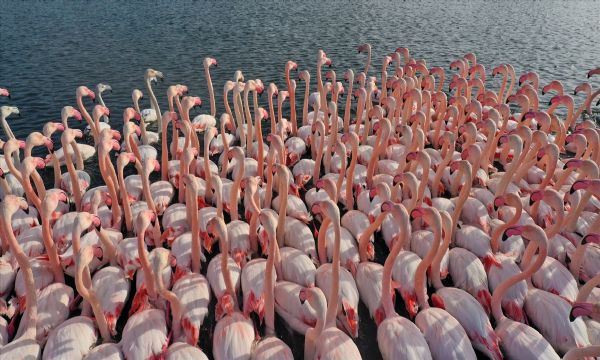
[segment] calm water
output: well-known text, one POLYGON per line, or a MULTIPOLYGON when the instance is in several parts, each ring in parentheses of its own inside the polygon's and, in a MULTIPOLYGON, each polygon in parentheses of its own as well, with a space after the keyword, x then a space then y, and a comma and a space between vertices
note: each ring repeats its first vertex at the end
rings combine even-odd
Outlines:
MULTIPOLYGON (((76 86, 83 85, 93 88, 100 82, 110 84, 114 91, 103 98, 113 113, 113 127, 121 121, 122 110, 131 104, 132 88, 144 89, 143 74, 149 66, 165 73, 165 82, 155 87, 162 109, 166 108, 166 86, 176 83, 187 84, 191 94, 198 95, 206 102, 201 112, 209 112, 208 96, 201 61, 206 56, 216 57, 220 66, 212 71, 217 96, 218 114, 222 111, 222 85, 238 69, 242 69, 247 79, 256 78, 282 85, 284 63, 290 59, 297 61, 300 70, 309 69, 314 78, 316 52, 320 47, 326 51, 339 75, 347 68, 362 70, 365 56, 356 54, 356 46, 367 41, 373 45, 374 70, 379 71, 382 56, 400 46, 408 47, 414 57, 426 59, 429 66, 448 66, 450 61, 472 51, 485 66, 489 75, 493 67, 502 63, 511 63, 519 75, 525 71, 538 71, 543 85, 554 79, 562 79, 568 92, 585 80, 587 70, 600 66, 600 1, 594 1, 448 1, 441 5, 431 1, 413 2, 379 1, 364 3, 353 1, 311 1, 300 4, 285 2, 256 4, 252 1, 228 1, 217 4, 201 1, 155 1, 147 3, 111 1, 78 3, 57 1, 39 2, 17 2, 0 0, 0 86, 11 89, 12 100, 0 99, 0 105, 12 104, 19 107, 22 117, 11 120, 12 129, 20 139, 50 120, 59 121, 62 105, 74 105, 76 86)), ((379 355, 374 338, 375 328, 365 308, 361 308, 361 337, 358 343, 364 355, 374 359, 379 355)), ((294 338, 295 349, 301 348, 302 339, 294 338)), ((146 95, 142 108, 150 107, 146 95)), ((592 84, 596 89, 600 84, 596 78, 592 84)), ((266 97, 262 97, 262 105, 266 107, 266 97)))

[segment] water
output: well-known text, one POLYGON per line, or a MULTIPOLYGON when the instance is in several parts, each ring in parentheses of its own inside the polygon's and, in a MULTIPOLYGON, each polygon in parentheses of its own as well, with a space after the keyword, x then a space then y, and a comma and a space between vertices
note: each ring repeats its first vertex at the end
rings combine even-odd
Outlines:
MULTIPOLYGON (((23 116, 9 121, 17 138, 25 138, 30 131, 40 131, 45 121, 59 121, 63 105, 74 105, 76 86, 85 85, 93 89, 98 82, 110 84, 114 91, 103 98, 113 113, 111 124, 120 130, 122 109, 131 105, 131 90, 136 87, 145 92, 143 77, 146 68, 151 67, 164 72, 165 82, 155 87, 162 109, 166 109, 166 87, 176 83, 187 84, 191 94, 200 96, 206 105, 191 115, 209 112, 208 95, 202 67, 202 58, 209 56, 217 59, 219 67, 212 70, 219 114, 223 111, 222 86, 237 69, 242 69, 247 79, 260 78, 266 84, 274 82, 282 88, 284 64, 288 60, 297 61, 300 70, 311 70, 313 89, 316 54, 319 48, 324 49, 332 60, 339 79, 346 68, 362 71, 366 56, 357 54, 356 46, 367 41, 373 45, 374 70, 379 72, 382 56, 401 46, 410 48, 412 56, 426 59, 428 66, 448 66, 449 62, 469 52, 475 52, 489 76, 493 67, 503 63, 512 63, 518 75, 526 71, 538 71, 542 86, 555 78, 564 82, 566 93, 571 93, 575 86, 584 81, 588 70, 600 66, 600 1, 449 1, 442 4, 432 1, 407 2, 387 1, 310 1, 300 4, 289 2, 226 1, 218 4, 203 1, 103 2, 32 1, 20 2, 0 0, 0 86, 10 88, 12 100, 0 99, 0 105, 16 105, 23 116)), ((374 338, 375 327, 364 306, 361 310, 361 334, 358 344, 365 358, 380 357, 374 338)), ((300 355, 302 340, 285 336, 294 343, 295 354, 300 355)), ((151 107, 146 95, 141 108, 151 107)), ((600 84, 597 77, 591 82, 595 90, 600 84)), ((85 169, 93 173, 93 167, 94 159, 85 169)), ((297 96, 300 105, 302 97, 300 85, 297 96)), ((491 81, 488 85, 497 90, 497 82, 491 81)), ((540 102, 545 104, 551 96, 547 95, 540 102)), ((266 97, 262 97, 261 105, 266 107, 266 97)), ((278 333, 286 332, 278 325, 278 333)))

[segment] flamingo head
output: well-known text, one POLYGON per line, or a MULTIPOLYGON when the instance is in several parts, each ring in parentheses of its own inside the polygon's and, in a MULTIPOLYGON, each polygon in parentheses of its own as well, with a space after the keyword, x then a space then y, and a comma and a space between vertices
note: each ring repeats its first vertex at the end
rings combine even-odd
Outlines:
POLYGON ((425 209, 421 207, 417 207, 413 209, 410 214, 411 219, 417 219, 422 217, 425 216, 425 209))
POLYGON ((499 195, 501 196, 498 196, 494 199, 493 204, 494 211, 496 211, 502 206, 506 205, 506 199, 504 195, 499 195))
POLYGON ((94 100, 95 102, 96 95, 94 92, 87 87, 85 86, 80 86, 77 90, 77 95, 80 96, 87 96, 91 98, 93 102, 94 100))
POLYGON ((298 68, 298 66, 296 62, 289 60, 286 64, 286 68, 288 71, 293 70, 297 70, 298 68))
POLYGON ((595 244, 600 245, 600 233, 588 233, 582 240, 582 244, 590 243, 594 243, 595 244))
POLYGON ((590 180, 579 180, 572 184, 570 191, 568 192, 571 194, 578 190, 586 189, 592 185, 592 181, 590 180))
POLYGON ((513 236, 519 236, 523 233, 524 229, 524 226, 519 225, 515 225, 507 228, 503 234, 502 240, 505 241, 510 237, 513 236))
POLYGON ((207 58, 204 59, 204 64, 209 67, 212 66, 218 67, 218 64, 216 59, 207 57, 207 58))
POLYGON ((588 316, 592 314, 593 308, 593 303, 575 302, 572 306, 569 316, 570 321, 573 322, 575 321, 577 317, 584 316, 588 316))
POLYGON ((524 74, 519 77, 518 84, 520 86, 527 81, 529 77, 529 73, 525 73, 527 74, 524 74))
POLYGON ((530 206, 537 202, 541 201, 543 199, 544 195, 544 191, 542 190, 534 190, 530 195, 530 206))

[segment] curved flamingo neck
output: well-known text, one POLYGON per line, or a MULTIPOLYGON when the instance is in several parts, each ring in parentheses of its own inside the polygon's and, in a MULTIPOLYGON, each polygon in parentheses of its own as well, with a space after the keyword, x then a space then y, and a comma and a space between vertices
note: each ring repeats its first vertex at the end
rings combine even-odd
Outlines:
POLYGON ((273 288, 274 280, 273 273, 275 258, 275 252, 279 249, 276 245, 276 238, 272 232, 268 232, 269 238, 269 253, 266 264, 264 285, 265 284, 264 294, 265 308, 265 336, 275 336, 275 327, 274 320, 275 322, 274 309, 274 286, 273 288))
POLYGON ((513 204, 509 204, 515 207, 515 213, 509 221, 502 225, 496 228, 492 235, 490 242, 491 248, 494 254, 498 253, 499 249, 499 241, 500 237, 504 232, 507 229, 511 226, 516 225, 520 219, 522 214, 522 205, 520 201, 518 201, 513 204))
POLYGON ((231 222, 232 221, 238 220, 238 210, 237 208, 239 192, 237 189, 239 189, 242 180, 245 176, 245 164, 244 160, 243 153, 239 152, 241 153, 236 153, 236 160, 238 164, 237 173, 233 183, 232 189, 230 193, 229 205, 231 222))
POLYGON ((162 114, 159 107, 158 102, 151 85, 151 81, 150 78, 146 77, 146 87, 149 94, 152 109, 154 109, 156 116, 158 120, 158 128, 159 132, 162 132, 163 127, 162 120, 162 114))
POLYGON ((227 292, 231 295, 237 308, 237 303, 235 289, 231 276, 228 264, 229 264, 229 247, 227 233, 223 222, 219 221, 216 223, 219 224, 216 229, 219 239, 219 243, 221 254, 221 259, 220 263, 221 271, 223 275, 227 292))
POLYGON ((591 279, 586 282, 579 290, 577 297, 575 301, 578 302, 586 302, 593 289, 599 285, 600 285, 600 274, 598 274, 591 279))
POLYGON ((457 178, 462 178, 461 174, 465 176, 466 179, 456 202, 454 211, 452 215, 452 220, 453 226, 452 233, 456 228, 458 221, 460 215, 463 207, 470 193, 471 186, 472 182, 471 175, 469 171, 463 171, 461 168, 461 173, 458 174, 457 178))
POLYGON ((61 139, 62 146, 65 151, 63 152, 66 165, 72 185, 74 199, 75 199, 76 210, 81 212, 81 189, 79 183, 79 179, 72 161, 70 153, 66 150, 69 143, 63 139, 61 139))
MULTIPOLYGON (((97 296, 91 285, 89 288, 84 285, 84 276, 89 276, 89 261, 82 262, 80 258, 76 266, 75 282, 76 288, 81 297, 87 301, 91 306, 100 332, 104 342, 110 341, 111 337, 107 321, 97 296)), ((73 256, 76 256, 75 252, 73 256)), ((78 253, 76 257, 79 257, 78 253)))
POLYGON ((354 189, 353 190, 354 184, 354 174, 358 159, 358 143, 354 140, 351 145, 352 147, 351 151, 352 153, 350 164, 347 169, 345 174, 346 176, 346 206, 348 210, 354 209, 354 197, 353 193, 354 189))
MULTIPOLYGON (((158 264, 155 261, 154 265, 155 265, 153 270, 155 277, 154 281, 156 282, 158 292, 162 297, 168 301, 171 307, 172 315, 172 324, 171 328, 173 332, 173 338, 176 339, 180 338, 181 330, 182 306, 180 301, 176 294, 172 291, 168 290, 165 286, 162 275, 162 270, 164 267, 158 265, 164 265, 159 260, 158 264)), ((161 256, 160 254, 156 254, 156 256, 161 256)))
POLYGON ((120 192, 121 196, 121 200, 123 205, 123 209, 125 220, 127 232, 131 233, 133 229, 133 221, 132 217, 133 217, 131 208, 130 203, 129 196, 127 193, 125 184, 123 171, 124 169, 124 164, 118 164, 117 169, 118 176, 118 180, 120 188, 124 190, 120 192))
POLYGON ((315 183, 319 180, 320 176, 320 173, 321 163, 324 151, 324 144, 326 140, 325 135, 323 130, 323 126, 320 126, 317 130, 319 134, 319 145, 317 153, 317 156, 315 160, 315 166, 313 172, 313 183, 315 183))
POLYGON ((327 308, 325 324, 326 328, 336 326, 336 317, 338 309, 339 299, 339 290, 340 286, 339 282, 340 274, 340 254, 341 228, 339 219, 333 219, 332 222, 334 230, 335 241, 334 242, 334 249, 331 266, 332 266, 332 284, 330 292, 329 301, 327 308))
POLYGON ((111 265, 117 266, 117 261, 118 251, 116 247, 110 238, 107 232, 104 228, 100 228, 97 234, 103 246, 107 256, 110 260, 111 265))
POLYGON ((28 339, 35 339, 37 334, 36 327, 38 312, 37 292, 35 288, 35 282, 29 259, 25 253, 22 250, 14 235, 12 225, 10 220, 13 216, 3 216, 1 218, 5 232, 5 236, 12 251, 13 255, 16 259, 23 274, 25 279, 27 305, 25 322, 27 327, 21 336, 21 338, 28 339))
POLYGON ((433 241, 431 246, 425 257, 420 262, 415 272, 415 286, 418 304, 423 309, 430 308, 427 300, 426 277, 426 272, 428 268, 432 263, 439 249, 441 238, 441 225, 439 216, 426 221, 433 221, 430 225, 433 229, 433 241))
POLYGON ((349 72, 348 81, 348 89, 347 93, 348 95, 346 101, 344 113, 344 133, 348 133, 349 131, 350 120, 351 114, 352 99, 354 80, 354 76, 353 72, 349 72))
POLYGON ((249 91, 251 91, 251 81, 248 81, 244 89, 243 105, 245 114, 245 118, 247 123, 246 133, 247 137, 246 142, 246 153, 250 153, 253 143, 253 128, 252 117, 250 112, 249 101, 249 91))
POLYGON ((510 287, 519 282, 527 279, 539 269, 544 263, 547 253, 547 243, 545 243, 539 239, 532 238, 528 248, 536 249, 534 248, 539 247, 539 253, 535 261, 524 271, 511 277, 500 284, 493 293, 491 301, 492 312, 497 324, 500 324, 507 319, 502 310, 501 304, 501 300, 510 287))
POLYGON ((137 239, 138 253, 141 267, 144 274, 145 283, 147 288, 149 297, 155 300, 157 292, 156 291, 155 282, 151 280, 155 278, 149 261, 147 249, 145 243, 144 244, 145 233, 148 227, 148 224, 144 224, 141 229, 138 229, 137 239))
POLYGON ((201 261, 201 255, 200 257, 202 251, 200 238, 199 233, 198 206, 197 195, 196 189, 192 186, 186 186, 186 203, 188 204, 187 208, 189 212, 188 216, 190 216, 191 222, 192 250, 192 262, 191 264, 192 272, 196 273, 200 273, 201 261))
POLYGON ((381 212, 373 222, 369 224, 369 226, 365 229, 361 235, 358 240, 360 261, 364 262, 368 261, 367 247, 369 243, 370 239, 374 234, 377 229, 381 226, 387 214, 386 212, 381 212))
POLYGON ((50 221, 50 215, 42 211, 42 236, 46 250, 52 270, 54 277, 55 282, 65 283, 64 274, 62 268, 60 264, 60 260, 58 254, 52 235, 52 231, 50 221))
POLYGON ((98 144, 98 138, 99 134, 95 124, 85 106, 83 103, 82 97, 83 96, 79 95, 76 98, 76 102, 79 110, 83 118, 86 122, 90 128, 94 141, 95 144, 98 144))
POLYGON ((215 117, 216 115, 216 105, 214 91, 211 77, 210 72, 210 67, 211 66, 206 63, 205 62, 204 67, 206 80, 209 93, 210 102, 211 110, 211 116, 215 117))
POLYGON ((519 160, 521 156, 522 152, 522 147, 516 147, 514 150, 513 160, 511 162, 510 169, 507 170, 502 177, 498 189, 497 196, 505 194, 506 189, 510 183, 514 174, 517 170, 519 166, 519 160))
POLYGON ((286 170, 278 171, 279 179, 279 203, 278 224, 276 232, 276 236, 279 247, 284 246, 285 231, 285 227, 287 210, 288 203, 289 183, 289 176, 286 170))
POLYGON ((395 310, 392 295, 392 288, 391 284, 392 278, 392 271, 397 258, 401 250, 408 240, 408 236, 411 231, 410 224, 406 218, 406 216, 402 216, 399 220, 403 226, 400 226, 400 232, 399 237, 393 244, 392 248, 385 261, 383 270, 382 283, 382 297, 381 302, 387 319, 398 315, 395 310))

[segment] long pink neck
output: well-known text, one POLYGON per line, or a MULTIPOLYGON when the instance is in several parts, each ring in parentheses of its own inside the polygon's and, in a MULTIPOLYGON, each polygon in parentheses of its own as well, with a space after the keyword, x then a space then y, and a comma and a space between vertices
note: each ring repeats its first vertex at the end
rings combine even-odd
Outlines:
MULTIPOLYGON (((307 115, 308 117, 308 104, 310 93, 310 79, 309 77, 306 81, 305 88, 305 93, 303 105, 303 112, 302 125, 305 126, 308 124, 307 115)), ((316 117, 316 112, 315 115, 316 117)))
POLYGON ((43 214, 46 216, 42 216, 42 235, 44 243, 45 248, 49 259, 54 277, 54 281, 56 282, 65 283, 64 274, 60 262, 58 254, 52 235, 52 231, 50 221, 50 214, 43 214))
POLYGON ((286 170, 285 170, 279 174, 279 203, 278 224, 276 232, 276 236, 279 247, 284 246, 285 227, 287 210, 288 203, 289 181, 289 176, 286 170))
POLYGON ((464 182, 464 185, 461 190, 452 215, 453 228, 452 233, 456 227, 460 215, 463 207, 470 193, 472 181, 470 172, 466 171, 458 170, 461 172, 457 175, 457 179, 461 179, 463 173, 466 178, 464 182))
MULTIPOLYGON (((77 97, 76 101, 80 112, 82 116, 86 122, 90 127, 94 140, 94 144, 98 144, 98 138, 99 134, 95 124, 90 115, 85 107, 81 96, 77 96, 77 97)), ((65 149, 65 155, 66 153, 66 149, 63 144, 63 148, 65 149)))
POLYGON ((400 236, 397 241, 395 241, 391 251, 385 261, 384 265, 382 281, 382 297, 381 302, 385 313, 386 319, 397 315, 392 298, 392 288, 391 284, 392 278, 392 272, 396 259, 404 245, 408 240, 409 233, 411 232, 410 228, 410 224, 407 219, 398 219, 404 226, 400 227, 400 236))
MULTIPOLYGON (((161 144, 161 181, 168 181, 168 159, 169 161, 168 154, 169 154, 167 142, 167 131, 168 121, 163 121, 162 125, 161 144)), ((177 150, 178 144, 174 142, 175 146, 175 151, 177 150)), ((174 134, 175 132, 177 130, 174 130, 174 134)))
POLYGON ((243 154, 239 153, 240 156, 237 156, 237 161, 238 165, 236 177, 235 177, 232 188, 230 192, 229 207, 230 217, 232 221, 238 220, 239 216, 238 215, 238 202, 239 190, 242 179, 245 177, 245 166, 243 154))
POLYGON ((97 323, 104 342, 110 342, 111 337, 107 321, 103 309, 94 290, 84 284, 84 277, 89 274, 89 263, 79 262, 76 267, 76 271, 75 282, 78 293, 91 305, 94 316, 97 323))
POLYGON ((599 285, 600 285, 600 274, 598 274, 591 279, 586 282, 579 290, 579 292, 576 299, 576 302, 586 302, 593 289, 599 285))
POLYGON ((428 252, 418 265, 415 274, 415 286, 417 298, 419 305, 422 309, 426 309, 430 307, 427 300, 426 277, 426 273, 427 269, 432 263, 437 252, 438 252, 441 239, 441 225, 438 217, 430 225, 433 229, 433 242, 428 252))
POLYGON ((336 317, 338 309, 339 299, 339 290, 340 286, 339 282, 340 274, 340 256, 341 228, 339 219, 331 219, 334 229, 335 242, 334 243, 334 249, 332 261, 332 284, 329 296, 330 301, 329 301, 327 309, 325 327, 336 327, 336 317))
POLYGON ((204 69, 205 67, 205 73, 207 85, 209 93, 210 102, 211 110, 211 114, 214 118, 216 115, 216 105, 214 91, 211 77, 210 73, 209 66, 205 64, 204 69))
POLYGON ((193 186, 189 186, 185 189, 187 194, 186 199, 190 213, 192 237, 192 265, 191 263, 192 272, 196 273, 200 273, 201 263, 201 251, 202 253, 201 243, 199 235, 198 205, 197 198, 197 193, 193 186))
POLYGON ((275 260, 275 252, 280 248, 276 244, 276 239, 273 233, 269 232, 269 255, 267 259, 264 284, 265 284, 264 296, 265 306, 265 327, 266 325, 265 334, 267 336, 275 336, 275 327, 274 323, 275 319, 274 314, 274 286, 273 288, 274 281, 273 272, 275 260))
POLYGON ((381 212, 373 222, 369 224, 366 230, 364 230, 358 240, 359 244, 359 251, 360 261, 364 262, 369 260, 367 255, 367 249, 370 239, 374 234, 375 232, 381 225, 385 219, 387 213, 381 212))
POLYGON ((218 223, 222 224, 217 227, 217 231, 219 235, 219 243, 221 254, 221 260, 220 264, 226 287, 227 291, 232 297, 237 307, 237 303, 235 289, 231 276, 229 268, 229 248, 227 234, 226 230, 223 225, 224 223, 220 222, 218 223))
POLYGON ((145 233, 149 225, 147 225, 138 230, 137 238, 138 252, 140 262, 142 270, 144 274, 145 282, 148 292, 149 298, 155 299, 157 294, 156 293, 155 282, 151 280, 154 279, 154 276, 149 260, 146 246, 144 242, 145 233))
POLYGON ((502 225, 496 228, 492 235, 490 242, 491 248, 494 254, 499 251, 499 241, 500 237, 504 232, 507 229, 511 226, 517 224, 522 214, 522 205, 519 200, 518 202, 514 203, 515 209, 515 213, 509 221, 502 225))
POLYGON ((125 190, 126 188, 124 181, 123 166, 119 165, 117 171, 118 169, 118 179, 120 187, 124 191, 121 191, 121 200, 123 205, 123 209, 125 220, 127 232, 131 233, 133 229, 133 221, 132 217, 133 217, 128 194, 125 190))
POLYGON ((70 179, 72 183, 73 195, 75 200, 76 210, 81 212, 81 191, 78 176, 74 167, 71 157, 70 153, 66 150, 69 145, 66 141, 61 141, 64 150, 64 157, 70 179))
POLYGON ((506 318, 502 311, 501 301, 508 289, 518 282, 527 279, 541 267, 545 260, 547 253, 547 249, 546 244, 540 241, 530 241, 532 242, 527 246, 531 248, 539 247, 539 253, 534 263, 532 264, 524 271, 511 277, 500 284, 493 293, 491 301, 492 312, 497 323, 500 324, 506 318))
POLYGON ((26 287, 26 298, 27 305, 25 323, 27 327, 21 336, 24 339, 36 339, 36 326, 38 311, 38 304, 34 278, 29 259, 25 253, 23 252, 14 235, 10 217, 1 216, 6 237, 12 252, 18 263, 20 268, 23 273, 26 287))
POLYGON ((181 333, 182 306, 180 301, 176 294, 166 288, 163 279, 162 274, 162 270, 165 268, 157 265, 164 265, 159 262, 159 264, 153 264, 155 265, 153 270, 155 275, 155 281, 157 285, 159 294, 168 301, 171 307, 172 315, 172 324, 171 328, 173 332, 173 338, 178 339, 181 333))

